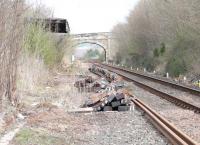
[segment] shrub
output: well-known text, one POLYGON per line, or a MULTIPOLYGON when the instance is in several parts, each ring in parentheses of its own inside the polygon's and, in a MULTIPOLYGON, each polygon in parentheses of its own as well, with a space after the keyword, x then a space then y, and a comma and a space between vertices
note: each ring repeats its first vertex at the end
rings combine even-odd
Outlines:
POLYGON ((156 47, 153 52, 154 56, 155 57, 159 57, 160 53, 159 55, 159 51, 156 47))
POLYGON ((27 29, 26 38, 24 41, 24 47, 30 55, 37 55, 42 58, 45 64, 46 65, 50 68, 51 68, 56 64, 58 64, 63 56, 64 53, 62 49, 59 49, 58 50, 56 41, 51 36, 48 32, 45 32, 42 28, 42 27, 34 25, 30 25, 27 29))
POLYGON ((170 60, 167 65, 166 67, 166 71, 169 72, 170 75, 174 77, 177 77, 181 74, 183 74, 187 72, 187 67, 185 62, 182 58, 176 57, 175 57, 171 59, 170 60))
POLYGON ((161 43, 160 54, 163 55, 165 53, 166 49, 165 43, 161 43))

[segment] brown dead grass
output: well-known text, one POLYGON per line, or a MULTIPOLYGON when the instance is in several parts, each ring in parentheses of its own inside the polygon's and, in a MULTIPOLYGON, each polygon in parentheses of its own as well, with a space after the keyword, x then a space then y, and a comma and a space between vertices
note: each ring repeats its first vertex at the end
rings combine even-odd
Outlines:
POLYGON ((33 128, 42 128, 48 132, 55 132, 59 133, 63 132, 67 130, 69 126, 74 127, 74 131, 77 130, 78 132, 79 128, 81 128, 85 130, 89 130, 90 128, 86 126, 83 126, 83 124, 87 124, 87 120, 83 120, 83 119, 76 116, 72 114, 65 113, 65 111, 61 109, 52 109, 54 110, 41 112, 40 113, 33 115, 29 117, 27 123, 28 121, 28 126, 30 126, 33 128))

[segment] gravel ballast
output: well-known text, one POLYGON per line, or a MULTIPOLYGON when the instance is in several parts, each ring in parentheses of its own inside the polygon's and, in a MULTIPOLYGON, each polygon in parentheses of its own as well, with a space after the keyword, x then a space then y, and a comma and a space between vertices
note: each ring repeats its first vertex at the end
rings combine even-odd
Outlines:
POLYGON ((171 122, 181 130, 196 141, 199 142, 200 142, 200 137, 199 139, 200 133, 200 123, 199 125, 200 119, 200 115, 188 110, 184 109, 181 108, 161 98, 146 91, 145 90, 138 87, 132 83, 128 83, 128 86, 132 93, 133 94, 138 98, 145 102, 147 104, 153 109, 157 111, 163 116, 171 122))
POLYGON ((78 132, 74 132, 74 124, 69 124, 69 128, 67 130, 68 134, 68 138, 72 137, 73 135, 73 142, 67 142, 71 144, 82 145, 97 145, 95 144, 102 145, 164 145, 169 144, 168 142, 149 122, 140 112, 136 111, 134 111, 129 112, 125 112, 121 113, 117 112, 103 112, 99 113, 81 114, 74 114, 74 117, 82 118, 86 122, 81 125, 83 127, 88 127, 92 128, 86 131, 80 129, 78 132), (71 134, 71 130, 72 131, 74 135, 71 134))
POLYGON ((135 76, 129 73, 123 72, 119 70, 115 70, 115 72, 121 74, 139 82, 141 82, 151 87, 166 93, 172 95, 177 98, 187 102, 191 104, 193 104, 198 107, 200 107, 200 97, 196 95, 191 94, 191 93, 180 90, 177 89, 169 86, 163 85, 159 83, 154 82, 140 77, 135 76))
MULTIPOLYGON (((166 138, 155 128, 151 124, 149 120, 138 110, 123 112, 103 112, 81 113, 67 113, 60 109, 54 109, 51 111, 45 112, 41 112, 33 116, 28 120, 28 124, 24 127, 35 132, 37 137, 39 133, 42 139, 44 135, 47 136, 46 140, 51 140, 51 138, 58 138, 63 141, 57 145, 166 145, 170 144, 166 138)), ((11 145, 18 145, 17 139, 16 137, 11 145)), ((21 145, 28 145, 37 144, 33 139, 31 143, 21 145)), ((19 140, 21 132, 17 135, 19 140)), ((31 139, 33 137, 31 136, 25 140, 31 139)))

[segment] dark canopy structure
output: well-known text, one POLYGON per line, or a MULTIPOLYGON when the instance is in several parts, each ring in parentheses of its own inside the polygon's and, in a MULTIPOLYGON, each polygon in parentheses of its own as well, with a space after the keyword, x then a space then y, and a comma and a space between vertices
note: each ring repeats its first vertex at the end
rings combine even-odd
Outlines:
POLYGON ((44 29, 53 33, 70 33, 70 29, 68 21, 66 19, 54 18, 29 18, 28 21, 37 25, 40 25, 44 27, 44 29))

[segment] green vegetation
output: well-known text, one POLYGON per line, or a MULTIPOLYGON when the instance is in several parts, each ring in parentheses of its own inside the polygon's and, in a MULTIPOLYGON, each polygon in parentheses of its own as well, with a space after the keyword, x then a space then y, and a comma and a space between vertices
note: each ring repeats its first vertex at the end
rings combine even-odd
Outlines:
POLYGON ((162 57, 163 56, 166 50, 166 48, 165 43, 161 43, 160 53, 162 57))
POLYGON ((170 59, 166 67, 166 71, 169 72, 170 75, 173 76, 177 77, 181 74, 185 74, 187 71, 187 67, 185 61, 183 59, 179 58, 175 57, 177 58, 174 58, 170 59))
POLYGON ((56 64, 60 63, 60 62, 62 59, 64 54, 64 50, 63 49, 58 47, 56 40, 49 34, 51 33, 45 32, 42 28, 42 27, 34 25, 30 25, 27 29, 27 32, 24 43, 24 49, 28 51, 30 54, 31 55, 35 55, 41 57, 44 61, 45 64, 50 68, 51 68, 56 64))
POLYGON ((98 59, 102 61, 104 60, 104 56, 105 54, 104 53, 100 53, 97 49, 89 49, 86 53, 84 57, 84 58, 89 59, 98 59))
POLYGON ((115 54, 114 61, 117 63, 125 64, 129 66, 145 68, 149 70, 157 70, 157 72, 165 74, 167 72, 169 72, 171 76, 177 77, 182 74, 189 74, 193 73, 196 74, 200 73, 199 63, 200 61, 200 34, 200 25, 197 24, 200 22, 200 15, 195 15, 199 9, 200 1, 194 0, 191 1, 185 0, 162 1, 158 0, 140 0, 138 4, 130 14, 127 19, 126 23, 117 24, 113 29, 113 33, 117 39, 115 46, 115 54))
POLYGON ((20 145, 34 145, 32 144, 37 145, 61 145, 66 141, 62 138, 60 138, 48 135, 42 134, 38 132, 31 129, 25 128, 26 129, 22 129, 15 137, 13 141, 15 144, 20 145))
POLYGON ((158 48, 155 48, 153 54, 154 52, 154 57, 159 57, 160 53, 159 55, 159 51, 158 48))

